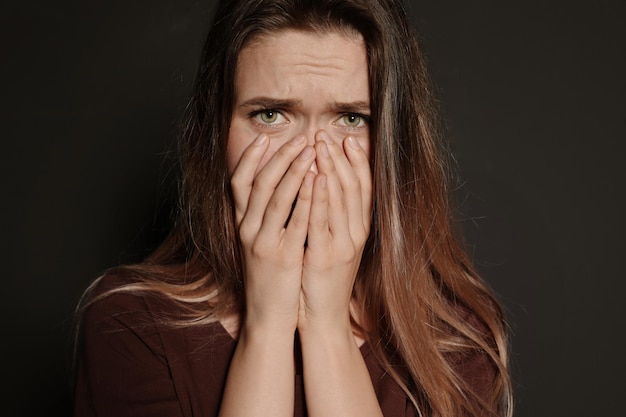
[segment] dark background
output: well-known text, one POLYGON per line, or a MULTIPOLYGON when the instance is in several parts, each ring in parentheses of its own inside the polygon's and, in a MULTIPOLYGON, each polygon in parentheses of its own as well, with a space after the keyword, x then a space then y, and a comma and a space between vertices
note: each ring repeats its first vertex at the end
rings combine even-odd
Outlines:
MULTIPOLYGON (((609 416, 622 414, 625 364, 623 243, 626 118, 626 3, 622 1, 431 1, 413 1, 409 8, 425 44, 460 173, 457 195, 474 259, 507 308, 512 334, 512 361, 517 391, 517 416, 609 416)), ((86 285, 107 267, 140 259, 164 233, 171 201, 172 160, 170 156, 178 120, 185 105, 213 5, 212 1, 9 1, 0 6, 2 104, 1 213, 2 252, 2 384, 0 414, 10 416, 69 416, 72 310, 86 285)))

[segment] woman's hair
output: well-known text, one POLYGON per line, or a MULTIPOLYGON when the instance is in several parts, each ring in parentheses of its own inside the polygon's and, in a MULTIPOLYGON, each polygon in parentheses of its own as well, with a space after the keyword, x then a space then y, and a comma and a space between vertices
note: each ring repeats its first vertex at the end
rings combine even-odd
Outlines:
POLYGON ((322 34, 330 31, 362 35, 367 48, 371 100, 371 139, 374 204, 371 233, 364 252, 353 294, 359 308, 359 322, 381 363, 406 392, 422 415, 447 417, 511 415, 511 387, 507 366, 507 340, 501 308, 474 270, 453 226, 447 186, 448 174, 432 89, 417 37, 399 0, 224 0, 219 3, 201 58, 194 94, 189 105, 180 142, 182 176, 178 217, 170 235, 142 264, 115 269, 117 273, 128 273, 137 277, 136 283, 115 291, 157 291, 180 303, 183 314, 174 325, 189 326, 215 321, 218 315, 230 312, 244 313, 244 283, 226 161, 226 147, 234 97, 234 82, 239 53, 253 39, 288 29, 322 34), (488 357, 495 375, 492 385, 477 393, 455 364, 474 355, 488 357))

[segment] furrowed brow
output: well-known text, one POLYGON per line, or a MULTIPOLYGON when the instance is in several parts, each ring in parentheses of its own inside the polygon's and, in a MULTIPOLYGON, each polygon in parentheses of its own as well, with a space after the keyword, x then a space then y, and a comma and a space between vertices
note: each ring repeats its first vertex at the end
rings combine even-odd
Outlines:
POLYGON ((256 97, 246 101, 237 107, 257 107, 267 109, 286 109, 296 107, 303 103, 299 100, 292 100, 278 99, 267 97, 256 97))

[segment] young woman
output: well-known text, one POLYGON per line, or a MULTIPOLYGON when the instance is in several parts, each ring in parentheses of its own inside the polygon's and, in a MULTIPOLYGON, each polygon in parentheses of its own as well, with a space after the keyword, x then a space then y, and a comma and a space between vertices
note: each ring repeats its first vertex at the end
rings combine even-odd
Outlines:
POLYGON ((112 269, 92 285, 80 309, 82 327, 75 409, 76 416, 382 416, 503 416, 512 412, 505 328, 499 305, 475 272, 452 229, 445 178, 446 170, 436 123, 435 107, 421 52, 401 4, 395 0, 228 0, 220 2, 204 51, 181 143, 182 172, 180 213, 170 236, 142 264, 112 269))

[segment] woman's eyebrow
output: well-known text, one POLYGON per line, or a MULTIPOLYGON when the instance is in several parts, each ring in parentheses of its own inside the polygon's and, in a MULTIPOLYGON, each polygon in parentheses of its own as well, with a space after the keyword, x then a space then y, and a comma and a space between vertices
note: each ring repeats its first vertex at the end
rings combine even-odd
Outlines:
POLYGON ((363 101, 357 101, 353 102, 336 102, 332 103, 331 108, 335 111, 345 113, 370 113, 370 107, 369 102, 363 101))
MULTIPOLYGON (((248 107, 254 107, 268 109, 288 109, 300 106, 302 105, 302 100, 280 99, 260 96, 247 100, 238 106, 243 108, 248 107)), ((329 107, 334 111, 341 113, 370 113, 370 106, 368 101, 356 101, 354 102, 332 102, 329 107)))
POLYGON ((256 97, 246 101, 237 107, 258 107, 268 109, 274 109, 278 108, 283 109, 296 107, 302 104, 301 100, 278 99, 267 97, 256 97))

